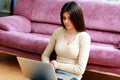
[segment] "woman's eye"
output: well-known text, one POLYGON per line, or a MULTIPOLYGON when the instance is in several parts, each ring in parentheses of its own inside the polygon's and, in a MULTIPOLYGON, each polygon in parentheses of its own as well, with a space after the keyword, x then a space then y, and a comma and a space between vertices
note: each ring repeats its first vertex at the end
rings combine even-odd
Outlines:
POLYGON ((71 18, 68 19, 71 21, 71 18))

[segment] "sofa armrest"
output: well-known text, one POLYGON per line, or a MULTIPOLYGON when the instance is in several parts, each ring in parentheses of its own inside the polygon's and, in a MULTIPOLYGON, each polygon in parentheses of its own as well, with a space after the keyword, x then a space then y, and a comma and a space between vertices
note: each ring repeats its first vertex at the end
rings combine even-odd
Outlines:
POLYGON ((30 20, 25 17, 16 15, 14 16, 12 16, 0 17, 0 29, 2 29, 8 31, 13 31, 26 32, 31 32, 31 24, 30 20))

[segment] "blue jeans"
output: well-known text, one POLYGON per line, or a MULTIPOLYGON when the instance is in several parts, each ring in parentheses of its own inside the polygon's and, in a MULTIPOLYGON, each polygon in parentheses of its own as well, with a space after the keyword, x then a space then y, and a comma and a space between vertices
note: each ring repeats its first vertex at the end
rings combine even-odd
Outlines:
POLYGON ((56 70, 56 74, 58 78, 58 79, 65 80, 78 80, 75 76, 71 74, 60 70, 56 70))
MULTIPOLYGON (((48 72, 49 74, 49 72, 44 70, 43 72, 42 70, 42 73, 38 70, 31 76, 30 80, 52 80, 51 77, 52 76, 49 76, 48 72), (48 75, 46 75, 47 73, 48 75)), ((71 74, 60 70, 57 70, 55 71, 57 76, 58 80, 78 80, 76 77, 71 74)))

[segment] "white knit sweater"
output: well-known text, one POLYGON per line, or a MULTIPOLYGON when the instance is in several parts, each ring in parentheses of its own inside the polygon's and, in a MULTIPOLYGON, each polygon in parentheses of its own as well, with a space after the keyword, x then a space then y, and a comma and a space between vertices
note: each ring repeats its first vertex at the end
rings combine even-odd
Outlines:
POLYGON ((55 30, 47 47, 44 52, 42 56, 42 61, 48 63, 49 63, 50 59, 49 58, 53 50, 55 49, 57 56, 56 62, 57 62, 56 64, 58 69, 68 72, 74 75, 79 79, 83 78, 82 77, 82 75, 84 72, 85 71, 88 60, 90 48, 91 38, 87 32, 79 32, 76 37, 75 37, 73 41, 71 41, 68 45, 65 41, 64 34, 65 36, 65 30, 67 29, 62 28, 58 28, 60 29, 55 30))

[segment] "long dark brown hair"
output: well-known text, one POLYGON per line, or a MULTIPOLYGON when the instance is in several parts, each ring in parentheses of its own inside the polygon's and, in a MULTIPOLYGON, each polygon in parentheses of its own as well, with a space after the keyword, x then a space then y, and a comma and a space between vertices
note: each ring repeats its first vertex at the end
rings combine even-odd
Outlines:
POLYGON ((67 12, 70 14, 71 23, 72 22, 77 32, 78 31, 79 32, 86 31, 85 25, 84 18, 82 10, 80 6, 77 2, 73 1, 72 1, 65 3, 62 8, 61 11, 60 18, 61 16, 61 22, 64 28, 66 28, 63 22, 63 15, 66 11, 67 12))

